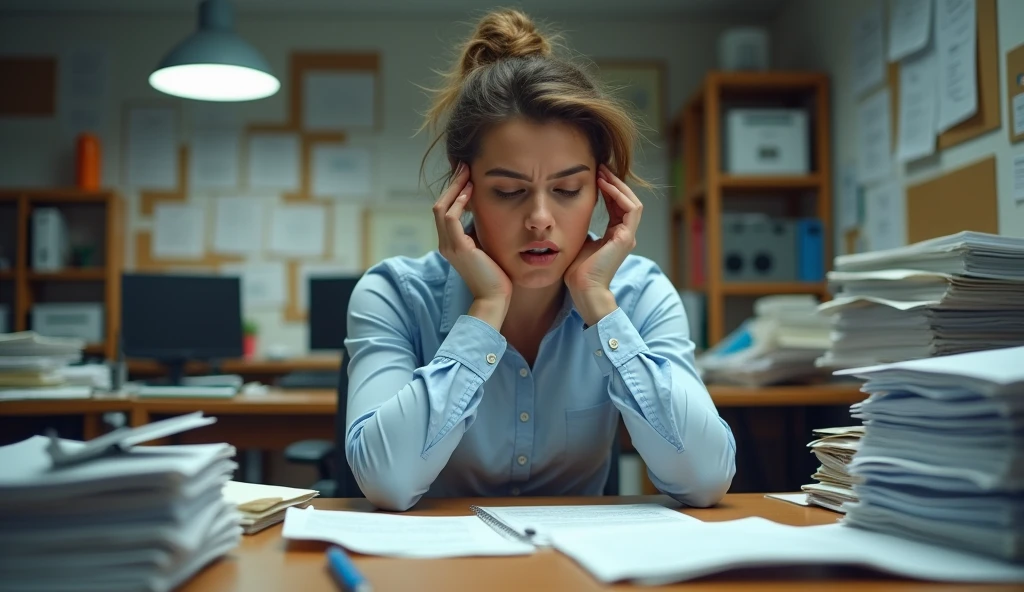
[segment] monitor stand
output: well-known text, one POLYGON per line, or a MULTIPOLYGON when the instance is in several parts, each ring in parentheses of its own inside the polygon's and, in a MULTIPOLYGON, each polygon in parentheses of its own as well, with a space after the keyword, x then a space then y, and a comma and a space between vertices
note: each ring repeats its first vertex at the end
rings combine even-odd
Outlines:
POLYGON ((177 358, 173 359, 166 359, 160 360, 166 369, 168 382, 166 383, 170 386, 182 386, 185 373, 185 367, 187 360, 184 358, 177 358))

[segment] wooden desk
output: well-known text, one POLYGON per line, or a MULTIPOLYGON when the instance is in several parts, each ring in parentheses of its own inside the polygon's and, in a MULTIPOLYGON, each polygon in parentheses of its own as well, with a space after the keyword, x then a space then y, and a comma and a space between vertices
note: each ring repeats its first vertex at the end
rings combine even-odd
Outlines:
POLYGON ((708 385, 709 392, 717 408, 747 407, 783 407, 849 405, 864 400, 868 395, 860 391, 860 382, 855 383, 828 383, 813 385, 774 386, 757 388, 722 385, 708 385))
MULTIPOLYGON (((242 375, 246 380, 259 380, 263 382, 272 383, 282 376, 293 372, 310 371, 324 371, 337 372, 340 368, 341 359, 340 354, 277 359, 234 359, 221 361, 217 369, 218 373, 242 375)), ((128 372, 131 377, 158 377, 167 375, 167 369, 160 363, 153 360, 129 359, 127 363, 128 372)), ((204 362, 193 361, 186 364, 184 372, 188 375, 198 375, 209 374, 213 371, 210 365, 204 362)))
POLYGON ((83 419, 83 438, 88 439, 94 438, 102 433, 102 414, 108 412, 131 412, 132 402, 126 398, 106 398, 55 400, 36 400, 0 401, 0 422, 5 436, 18 437, 13 433, 18 429, 13 420, 18 418, 71 415, 81 415, 83 419))
MULTIPOLYGON (((956 586, 898 579, 850 568, 800 568, 741 570, 673 586, 650 588, 622 584, 608 588, 600 584, 568 557, 547 548, 530 556, 461 558, 430 560, 356 556, 355 563, 378 592, 413 590, 455 592, 466 590, 510 591, 673 590, 727 590, 738 589, 779 591, 802 590, 901 590, 905 591, 1020 590, 1019 586, 956 586)), ((283 541, 280 524, 255 535, 246 537, 235 551, 208 567, 182 587, 183 592, 262 591, 291 590, 335 592, 339 589, 325 568, 325 543, 283 541)), ((759 516, 790 525, 816 525, 834 522, 838 515, 823 509, 802 507, 754 494, 731 494, 715 509, 686 509, 686 513, 708 522, 759 516)), ((607 504, 611 503, 670 502, 666 496, 635 496, 627 497, 555 498, 512 498, 423 500, 408 514, 437 516, 470 515, 469 505, 483 502, 489 505, 607 504)), ((318 509, 371 510, 366 500, 320 499, 312 503, 318 509)))

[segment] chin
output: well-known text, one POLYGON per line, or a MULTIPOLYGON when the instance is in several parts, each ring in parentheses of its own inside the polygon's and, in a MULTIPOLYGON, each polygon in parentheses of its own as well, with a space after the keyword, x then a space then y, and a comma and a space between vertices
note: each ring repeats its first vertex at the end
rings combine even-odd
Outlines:
POLYGON ((564 273, 565 269, 541 269, 539 270, 520 270, 512 279, 512 283, 518 287, 528 289, 539 289, 546 288, 563 281, 564 273))

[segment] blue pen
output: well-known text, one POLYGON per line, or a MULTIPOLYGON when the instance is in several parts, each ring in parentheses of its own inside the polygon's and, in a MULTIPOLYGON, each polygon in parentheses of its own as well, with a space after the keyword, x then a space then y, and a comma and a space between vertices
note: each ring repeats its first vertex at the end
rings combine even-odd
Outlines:
POLYGON ((331 570, 346 592, 372 592, 372 586, 357 569, 351 559, 340 547, 333 546, 328 549, 327 553, 328 563, 331 570))

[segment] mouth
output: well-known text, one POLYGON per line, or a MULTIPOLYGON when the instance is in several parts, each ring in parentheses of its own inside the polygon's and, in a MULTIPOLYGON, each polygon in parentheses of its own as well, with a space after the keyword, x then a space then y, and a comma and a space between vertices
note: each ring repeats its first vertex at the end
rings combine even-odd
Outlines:
POLYGON ((528 248, 520 252, 520 256, 527 264, 535 266, 545 266, 550 264, 557 258, 559 251, 556 245, 548 241, 541 243, 534 243, 528 246, 528 248))

